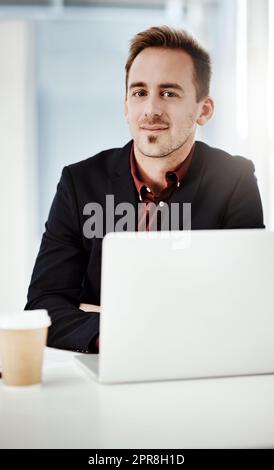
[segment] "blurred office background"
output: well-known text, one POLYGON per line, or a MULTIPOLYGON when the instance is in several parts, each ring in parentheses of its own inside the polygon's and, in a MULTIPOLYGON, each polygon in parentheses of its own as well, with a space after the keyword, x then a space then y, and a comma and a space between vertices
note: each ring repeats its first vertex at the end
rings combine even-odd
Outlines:
POLYGON ((266 226, 274 229, 274 143, 272 127, 272 111, 274 107, 274 0, 28 0, 0 1, 0 88, 1 234, 0 311, 11 310, 24 307, 28 284, 48 213, 63 166, 88 157, 103 149, 123 145, 131 138, 123 116, 124 82, 124 70, 130 37, 149 26, 166 24, 186 29, 199 39, 211 53, 213 64, 212 94, 216 102, 215 118, 198 132, 198 138, 235 154, 241 154, 254 161, 263 202, 266 226))

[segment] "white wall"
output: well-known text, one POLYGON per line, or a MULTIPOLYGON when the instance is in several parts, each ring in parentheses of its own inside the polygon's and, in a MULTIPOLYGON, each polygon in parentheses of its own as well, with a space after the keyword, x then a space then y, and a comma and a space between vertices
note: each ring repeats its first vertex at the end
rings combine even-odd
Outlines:
POLYGON ((36 186, 37 182, 36 173, 34 114, 34 103, 33 96, 35 89, 33 82, 31 27, 25 23, 19 22, 0 22, 0 184, 1 195, 0 202, 1 225, 0 240, 0 312, 23 308, 26 298, 26 292, 33 260, 34 252, 37 248, 36 235, 37 228, 36 193, 36 186))

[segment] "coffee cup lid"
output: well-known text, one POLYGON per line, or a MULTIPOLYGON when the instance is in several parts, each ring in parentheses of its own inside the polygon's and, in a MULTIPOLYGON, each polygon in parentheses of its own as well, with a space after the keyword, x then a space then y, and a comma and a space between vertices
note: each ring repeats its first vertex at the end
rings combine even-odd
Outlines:
POLYGON ((36 310, 16 312, 13 312, 9 314, 0 314, 0 329, 33 329, 47 327, 51 325, 51 320, 48 314, 47 310, 41 309, 36 310))

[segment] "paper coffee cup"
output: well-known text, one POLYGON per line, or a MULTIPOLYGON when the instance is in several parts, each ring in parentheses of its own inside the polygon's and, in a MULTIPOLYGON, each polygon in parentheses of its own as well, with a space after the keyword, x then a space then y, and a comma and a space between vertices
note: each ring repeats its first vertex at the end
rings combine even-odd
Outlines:
POLYGON ((11 315, 0 315, 0 354, 2 365, 2 374, 4 382, 8 385, 14 385, 19 386, 37 384, 41 382, 43 355, 44 348, 46 344, 48 327, 50 326, 51 321, 46 310, 21 311, 11 315))

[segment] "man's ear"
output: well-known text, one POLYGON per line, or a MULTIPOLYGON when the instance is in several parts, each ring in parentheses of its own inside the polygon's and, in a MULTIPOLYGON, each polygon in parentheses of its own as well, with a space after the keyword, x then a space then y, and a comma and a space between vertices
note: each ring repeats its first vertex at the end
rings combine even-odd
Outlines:
POLYGON ((127 97, 125 97, 124 106, 124 114, 127 124, 128 122, 128 108, 127 97))
POLYGON ((213 114, 214 110, 214 103, 213 99, 209 96, 208 96, 202 100, 202 106, 200 114, 197 120, 197 122, 199 125, 203 125, 207 123, 211 118, 213 114))

